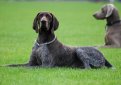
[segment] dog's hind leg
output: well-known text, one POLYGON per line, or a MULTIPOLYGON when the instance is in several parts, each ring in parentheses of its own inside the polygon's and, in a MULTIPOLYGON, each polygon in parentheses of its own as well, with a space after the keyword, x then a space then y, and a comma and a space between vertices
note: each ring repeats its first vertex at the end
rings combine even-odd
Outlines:
POLYGON ((90 69, 91 68, 89 62, 89 58, 87 54, 81 49, 77 49, 76 51, 77 57, 83 64, 85 69, 90 69))

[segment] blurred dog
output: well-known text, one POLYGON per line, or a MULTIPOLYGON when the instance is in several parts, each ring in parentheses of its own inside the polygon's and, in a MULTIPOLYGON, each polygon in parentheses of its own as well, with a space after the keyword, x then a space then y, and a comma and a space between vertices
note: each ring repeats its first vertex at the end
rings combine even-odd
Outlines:
POLYGON ((106 19, 107 21, 106 28, 105 43, 105 47, 121 47, 121 22, 118 11, 117 11, 116 7, 112 4, 106 4, 108 5, 104 5, 101 9, 102 10, 95 13, 94 14, 93 16, 97 19, 99 20, 103 20, 106 19))

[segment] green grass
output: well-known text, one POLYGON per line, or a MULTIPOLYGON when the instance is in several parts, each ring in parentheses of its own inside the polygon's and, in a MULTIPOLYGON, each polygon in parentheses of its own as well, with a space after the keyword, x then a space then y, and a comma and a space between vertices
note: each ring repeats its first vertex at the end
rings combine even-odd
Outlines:
MULTIPOLYGON (((60 25, 58 29, 55 33, 59 40, 63 43, 67 45, 76 46, 99 46, 104 44, 104 39, 105 31, 104 27, 105 25, 105 21, 99 21, 95 20, 92 16, 93 13, 99 9, 102 5, 107 4, 105 3, 100 3, 80 2, 0 2, 0 65, 11 64, 24 63, 28 62, 32 47, 37 35, 32 29, 32 23, 35 16, 38 12, 43 11, 49 11, 51 12, 58 18, 60 25)), ((63 68, 24 68, 20 67, 16 68, 4 67, 0 67, 0 85, 121 85, 121 49, 111 48, 100 48, 100 50, 105 56, 116 68, 115 70, 104 68, 100 69, 86 70, 79 69, 63 68)), ((115 3, 115 4, 120 11, 121 9, 120 4, 121 3, 115 3)), ((120 12, 121 15, 121 10, 120 12)))

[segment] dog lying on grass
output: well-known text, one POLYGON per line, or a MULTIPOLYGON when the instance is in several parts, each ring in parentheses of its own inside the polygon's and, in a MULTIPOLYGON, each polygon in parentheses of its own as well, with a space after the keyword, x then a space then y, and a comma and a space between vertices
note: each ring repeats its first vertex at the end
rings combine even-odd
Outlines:
POLYGON ((52 13, 46 12, 41 12, 39 13, 38 13, 34 20, 33 24, 33 28, 38 34, 38 36, 33 48, 32 51, 29 62, 27 64, 9 65, 8 66, 16 67, 17 66, 31 66, 48 67, 64 67, 87 68, 85 69, 94 68, 100 68, 105 66, 109 68, 113 66, 106 60, 101 52, 96 49, 92 47, 71 47, 63 45, 62 43, 58 41, 54 33, 54 31, 56 31, 59 25, 59 23, 57 19, 52 13))
POLYGON ((101 9, 102 10, 97 12, 93 15, 96 19, 101 20, 107 19, 105 20, 107 21, 106 28, 105 43, 105 47, 121 47, 121 22, 118 11, 117 11, 116 7, 112 4, 106 4, 108 5, 104 5, 101 9))

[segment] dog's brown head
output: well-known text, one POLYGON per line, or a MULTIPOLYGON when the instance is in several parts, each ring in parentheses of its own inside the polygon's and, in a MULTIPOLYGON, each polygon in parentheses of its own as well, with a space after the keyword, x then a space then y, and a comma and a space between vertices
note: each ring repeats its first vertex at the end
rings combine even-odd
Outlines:
POLYGON ((52 32, 56 30, 57 30, 57 29, 59 25, 59 23, 55 16, 51 13, 47 12, 41 12, 37 14, 34 20, 33 24, 33 28, 37 33, 41 31, 41 30, 48 31, 52 31, 52 32))
POLYGON ((104 5, 101 9, 101 11, 98 11, 92 15, 97 19, 105 19, 111 16, 114 12, 112 11, 116 10, 116 9, 113 4, 106 4, 108 5, 104 5))

